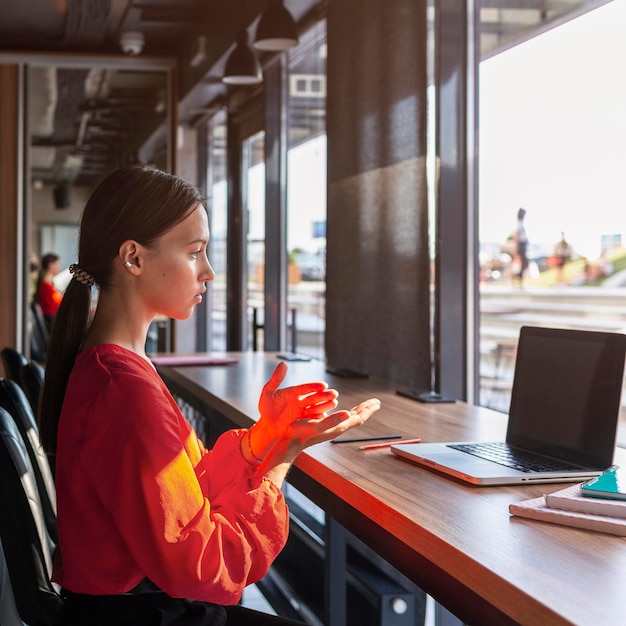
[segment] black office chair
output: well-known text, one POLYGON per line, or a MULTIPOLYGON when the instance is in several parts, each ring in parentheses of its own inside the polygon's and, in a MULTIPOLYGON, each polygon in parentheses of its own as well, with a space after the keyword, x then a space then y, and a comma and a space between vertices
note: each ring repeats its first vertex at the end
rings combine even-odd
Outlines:
POLYGON ((20 379, 20 374, 22 367, 28 363, 28 359, 19 351, 11 347, 6 347, 1 350, 1 355, 6 377, 19 383, 20 379))
POLYGON ((56 517, 56 490, 51 466, 47 456, 40 445, 38 429, 30 404, 22 388, 14 381, 0 378, 0 406, 8 412, 15 422, 25 444, 28 456, 33 469, 47 531, 51 541, 51 549, 55 546, 58 540, 56 517))
POLYGON ((5 556, 1 541, 0 542, 0 624, 3 626, 24 626, 22 621, 19 616, 16 605, 5 556))
POLYGON ((58 590, 50 579, 52 568, 52 552, 49 547, 46 527, 33 470, 25 444, 14 420, 4 408, 0 408, 0 511, 0 538, 2 542, 17 608, 22 621, 32 626, 53 626, 55 614, 61 603, 58 590))
POLYGON ((37 416, 39 397, 45 374, 44 367, 39 363, 35 361, 29 361, 20 369, 20 384, 28 399, 32 409, 33 415, 37 416))
POLYGON ((30 306, 30 338, 31 358, 40 363, 45 363, 47 357, 47 353, 49 337, 49 328, 41 308, 36 302, 32 302, 30 306))

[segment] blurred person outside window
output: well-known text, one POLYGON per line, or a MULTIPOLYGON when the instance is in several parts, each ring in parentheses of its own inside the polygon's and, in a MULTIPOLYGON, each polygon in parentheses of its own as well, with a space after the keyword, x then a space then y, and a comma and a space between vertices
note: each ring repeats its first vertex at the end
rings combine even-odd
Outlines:
POLYGON ((513 259, 512 274, 512 282, 517 281, 517 285, 523 289, 523 281, 529 266, 529 262, 527 254, 528 246, 528 239, 524 222, 526 214, 526 209, 520 208, 517 214, 517 223, 513 238, 515 242, 515 255, 513 259))

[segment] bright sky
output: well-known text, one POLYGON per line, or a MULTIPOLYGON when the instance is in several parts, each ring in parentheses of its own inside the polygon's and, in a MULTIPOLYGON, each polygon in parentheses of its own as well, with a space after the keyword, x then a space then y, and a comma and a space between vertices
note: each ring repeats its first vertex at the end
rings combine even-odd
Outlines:
POLYGON ((558 240, 562 231, 578 252, 593 259, 599 256, 601 235, 621 233, 626 245, 626 69, 626 0, 617 0, 481 63, 480 68, 480 240, 501 242, 513 231, 518 207, 527 209, 526 226, 530 242, 552 244, 558 240))

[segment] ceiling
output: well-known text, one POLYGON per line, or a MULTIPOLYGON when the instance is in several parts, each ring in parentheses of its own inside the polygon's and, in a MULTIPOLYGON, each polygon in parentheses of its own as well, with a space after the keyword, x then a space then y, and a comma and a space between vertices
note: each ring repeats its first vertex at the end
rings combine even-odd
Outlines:
MULTIPOLYGON (((146 59, 179 59, 178 91, 180 120, 188 123, 209 111, 211 106, 225 95, 226 88, 220 80, 225 60, 239 30, 244 27, 253 32, 256 20, 267 4, 267 0, 22 0, 0 2, 0 52, 36 54, 28 76, 28 100, 31 135, 31 161, 33 181, 54 184, 66 182, 92 186, 107 172, 119 165, 139 158, 140 149, 160 128, 164 130, 167 117, 167 79, 164 72, 153 68, 141 69, 135 67, 146 59), (127 31, 142 33, 145 44, 138 55, 125 53, 120 44, 120 37, 127 31), (57 61, 59 55, 68 54, 97 55, 98 61, 80 69, 57 61), (113 57, 121 59, 120 63, 104 62, 113 57)), ((288 0, 284 3, 298 22, 320 5, 319 0, 288 0)))
MULTIPOLYGON (((226 89, 220 80, 225 60, 239 30, 244 27, 253 33, 257 19, 269 0, 5 0, 0 5, 0 52, 39 54, 38 60, 43 62, 29 74, 29 118, 31 126, 31 161, 34 178, 45 183, 71 182, 91 186, 112 168, 140 157, 140 150, 166 122, 166 83, 163 73, 152 69, 138 71, 128 63, 113 67, 104 63, 94 63, 79 69, 60 65, 54 56, 68 53, 129 60, 120 47, 120 36, 127 31, 143 33, 145 44, 136 59, 175 58, 179 60, 178 88, 180 121, 190 124, 209 112, 223 97, 226 89)), ((481 53, 484 58, 576 14, 602 4, 608 0, 481 0, 481 53)), ((316 19, 324 13, 331 0, 285 0, 285 4, 298 23, 316 19)))

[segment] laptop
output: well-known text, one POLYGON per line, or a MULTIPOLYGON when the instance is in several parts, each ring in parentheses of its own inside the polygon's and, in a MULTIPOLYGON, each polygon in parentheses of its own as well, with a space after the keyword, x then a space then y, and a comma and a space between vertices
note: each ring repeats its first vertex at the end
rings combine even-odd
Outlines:
POLYGON ((612 464, 615 446, 626 355, 626 335, 618 333, 523 326, 520 331, 505 441, 392 444, 391 451, 400 457, 476 485, 491 485, 563 482, 583 480, 598 475, 612 464))

